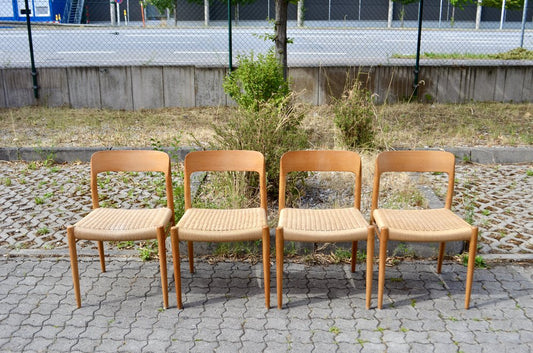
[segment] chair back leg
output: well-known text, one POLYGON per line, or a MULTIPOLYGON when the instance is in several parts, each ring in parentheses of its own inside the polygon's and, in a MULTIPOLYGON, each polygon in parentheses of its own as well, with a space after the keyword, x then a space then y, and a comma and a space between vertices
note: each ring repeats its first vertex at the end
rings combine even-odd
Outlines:
POLYGON ((439 245, 439 250, 437 266, 437 273, 440 274, 442 269, 442 265, 444 257, 445 251, 446 242, 441 242, 439 245))
POLYGON ((357 241, 353 241, 352 244, 351 264, 351 272, 354 273, 356 268, 357 255, 358 247, 358 243, 357 241))
POLYGON ((194 273, 194 248, 192 240, 187 242, 188 247, 188 251, 189 269, 190 273, 194 273))
POLYGON ((98 241, 97 243, 100 262, 102 272, 106 272, 105 258, 104 249, 104 245, 103 241, 98 241))

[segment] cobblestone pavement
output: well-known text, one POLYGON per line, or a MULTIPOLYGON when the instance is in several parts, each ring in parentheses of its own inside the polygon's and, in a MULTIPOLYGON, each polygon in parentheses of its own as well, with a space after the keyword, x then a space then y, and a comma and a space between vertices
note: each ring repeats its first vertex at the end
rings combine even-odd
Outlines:
MULTIPOLYGON (((456 262, 446 261, 440 275, 435 273, 435 263, 422 260, 404 261, 387 269, 384 310, 375 310, 377 270, 375 265, 373 308, 364 310, 364 272, 361 265, 355 274, 350 273, 348 265, 309 266, 293 263, 286 264, 284 279, 284 310, 264 309, 261 265, 242 262, 219 262, 214 264, 198 261, 195 275, 183 270, 184 311, 176 309, 171 264, 169 260, 170 309, 163 310, 158 261, 141 262, 136 252, 111 249, 107 252, 120 256, 111 256, 105 273, 100 273, 98 261, 81 249, 80 266, 82 309, 76 309, 64 232, 65 225, 74 222, 90 210, 88 164, 40 166, 34 163, 0 162, 0 352, 343 352, 533 352, 533 264, 492 263, 490 269, 476 269, 470 310, 463 310, 465 268, 456 262)), ((459 164, 457 168, 455 210, 480 226, 482 256, 501 255, 511 259, 529 259, 533 253, 533 211, 531 199, 533 165, 500 165, 492 166, 459 164)), ((108 196, 106 202, 118 203, 132 195, 122 195, 118 186, 110 183, 108 188, 117 192, 108 196)), ((154 205, 161 201, 149 193, 134 195, 138 203, 154 205)), ((362 204, 368 206, 369 190, 365 189, 362 204)), ((139 175, 131 175, 124 182, 138 182, 139 175)), ((276 303, 274 279, 272 280, 272 302, 276 303)), ((150 186, 157 192, 157 183, 150 186)))
POLYGON ((384 310, 375 310, 376 296, 374 289, 373 308, 364 310, 364 272, 350 273, 348 265, 308 266, 286 263, 284 282, 284 308, 265 310, 262 283, 262 266, 240 262, 196 263, 196 274, 183 273, 184 309, 179 311, 175 305, 175 292, 170 292, 170 309, 163 310, 157 261, 142 262, 135 258, 114 258, 108 262, 107 273, 100 273, 98 259, 85 258, 80 261, 82 308, 76 309, 68 258, 3 257, 0 262, 0 352, 305 352, 533 352, 533 265, 495 265, 489 269, 476 269, 470 310, 463 310, 465 268, 459 264, 446 262, 440 275, 435 273, 435 263, 426 261, 406 262, 387 269, 384 310))
MULTIPOLYGON (((85 163, 44 166, 35 163, 11 162, 0 162, 0 222, 2 226, 0 230, 0 251, 9 252, 25 249, 39 250, 66 249, 65 225, 74 223, 90 210, 91 205, 89 187, 89 166, 85 163)), ((458 164, 456 174, 456 194, 454 200, 454 210, 480 227, 480 253, 502 255, 512 259, 520 257, 533 258, 533 207, 531 203, 533 186, 533 164, 521 165, 492 165, 458 164)), ((119 203, 131 196, 122 194, 120 185, 109 184, 108 203, 119 203)), ((147 203, 155 205, 158 201, 153 192, 147 191, 134 197, 140 205, 147 203)), ((363 189, 362 203, 363 213, 368 217, 371 190, 366 185, 363 189)), ((129 177, 136 179, 138 175, 129 177)), ((158 189, 154 183, 153 188, 158 189)))

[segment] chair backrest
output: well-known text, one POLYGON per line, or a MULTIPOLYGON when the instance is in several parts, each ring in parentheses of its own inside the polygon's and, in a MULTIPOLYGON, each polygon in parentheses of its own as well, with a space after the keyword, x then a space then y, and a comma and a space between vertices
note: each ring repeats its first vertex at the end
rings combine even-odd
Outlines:
POLYGON ((93 208, 99 208, 97 174, 103 172, 162 172, 165 176, 165 182, 167 203, 167 207, 174 211, 174 205, 171 175, 171 166, 170 159, 167 153, 159 151, 147 150, 112 150, 108 151, 100 151, 93 154, 91 158, 91 191, 93 208))
POLYGON ((279 210, 285 208, 285 200, 287 175, 291 172, 314 171, 323 171, 350 172, 355 175, 354 196, 354 207, 360 209, 361 189, 361 161, 360 157, 356 152, 348 151, 341 151, 323 150, 321 151, 289 151, 282 155, 280 162, 279 199, 279 210))
POLYGON ((263 154, 257 151, 239 150, 214 150, 210 151, 196 151, 188 153, 185 158, 184 169, 184 183, 185 209, 192 208, 191 183, 191 176, 193 172, 226 171, 257 172, 259 176, 260 200, 261 208, 267 209, 266 181, 265 160, 263 154))
POLYGON ((372 198, 372 205, 371 210, 378 208, 378 202, 380 182, 381 175, 386 172, 442 172, 448 174, 448 183, 445 204, 445 208, 451 209, 452 198, 454 187, 455 163, 455 157, 452 153, 441 151, 386 151, 379 154, 376 159, 372 198))

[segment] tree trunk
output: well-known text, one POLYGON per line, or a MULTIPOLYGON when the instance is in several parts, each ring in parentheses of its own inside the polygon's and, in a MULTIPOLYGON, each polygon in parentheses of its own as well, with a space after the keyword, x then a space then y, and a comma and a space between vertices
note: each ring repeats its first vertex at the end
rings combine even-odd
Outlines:
POLYGON ((287 76, 287 27, 288 5, 288 0, 276 0, 275 5, 275 53, 278 60, 283 69, 283 75, 286 80, 287 76))

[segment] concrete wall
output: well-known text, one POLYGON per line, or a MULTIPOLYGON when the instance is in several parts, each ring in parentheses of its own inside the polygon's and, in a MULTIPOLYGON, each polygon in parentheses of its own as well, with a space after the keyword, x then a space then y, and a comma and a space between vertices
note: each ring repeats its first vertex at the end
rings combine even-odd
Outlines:
MULTIPOLYGON (((228 68, 181 66, 118 66, 114 67, 86 67, 38 68, 39 99, 34 98, 30 69, 14 68, 0 68, 0 107, 17 107, 34 105, 100 108, 132 110, 168 107, 183 107, 216 106, 233 104, 223 91, 222 84, 228 68)), ((497 65, 449 65, 449 64, 422 65, 419 76, 419 101, 449 103, 459 103, 471 101, 523 102, 531 102, 533 97, 533 67, 532 63, 497 65)), ((301 100, 307 103, 318 105, 330 103, 332 97, 339 97, 347 82, 358 76, 372 92, 376 93, 378 102, 392 102, 409 99, 413 92, 413 66, 387 65, 355 67, 293 67, 289 69, 293 90, 301 93, 301 100)))

